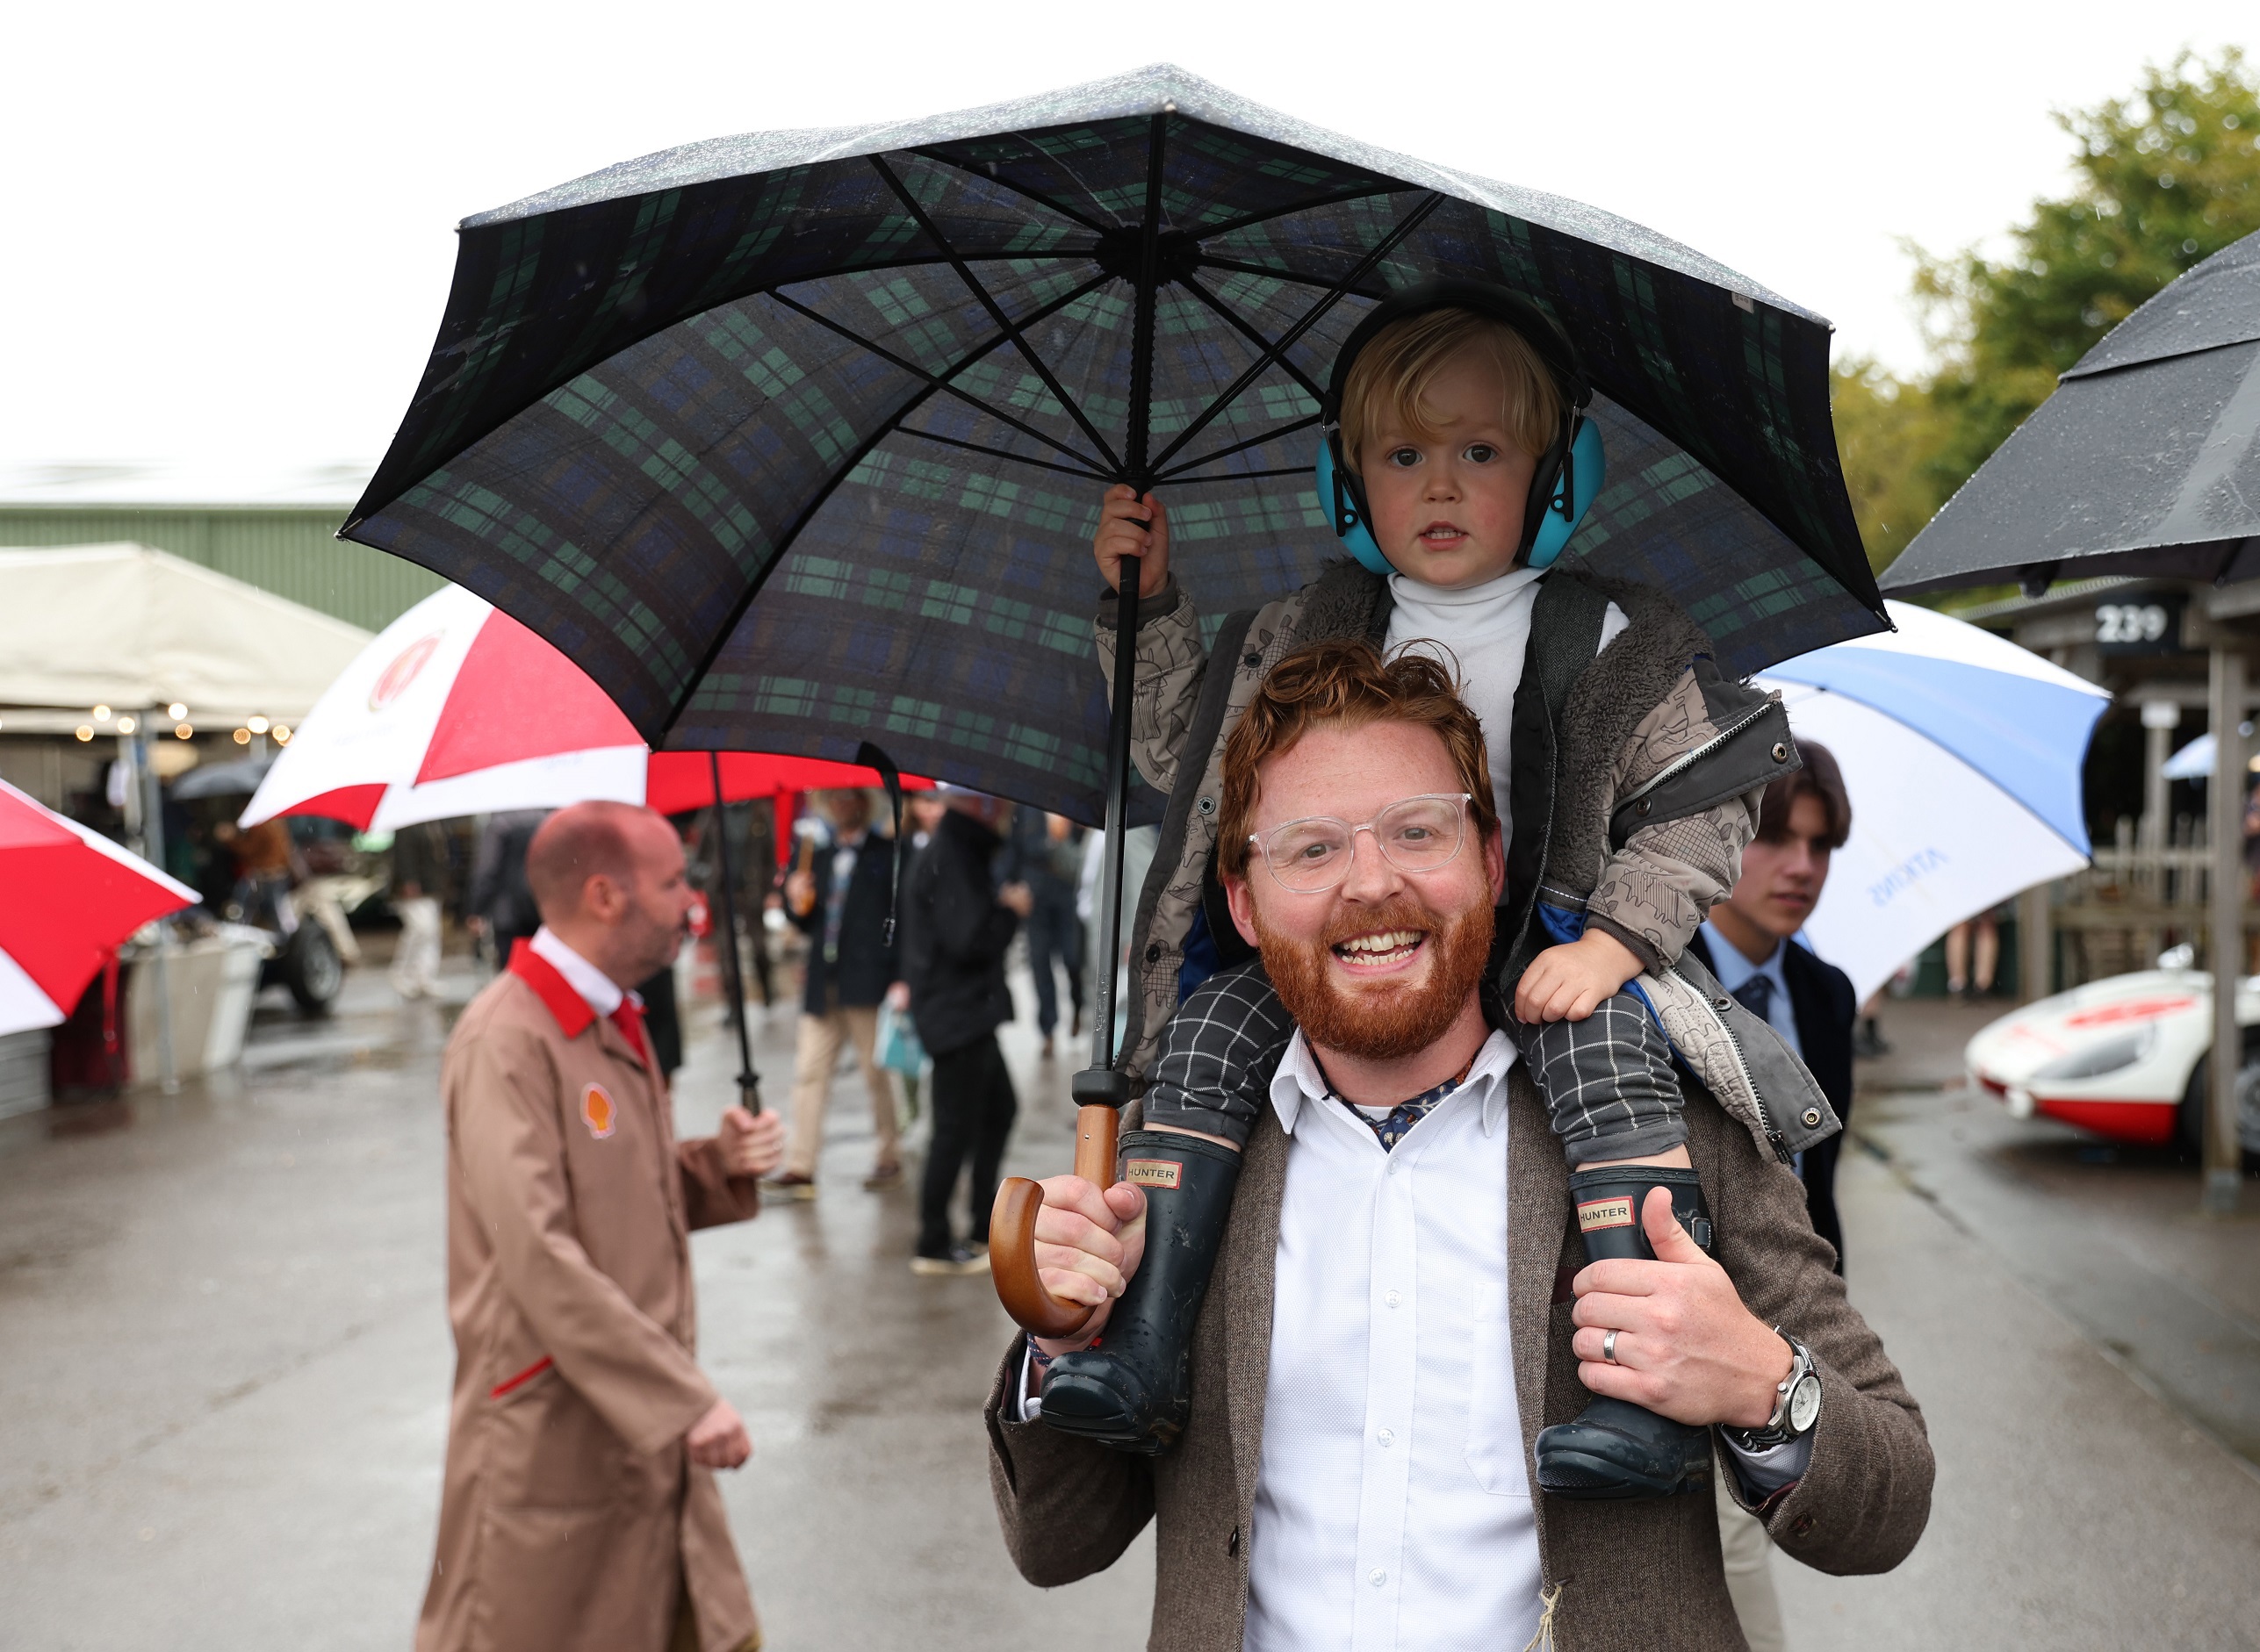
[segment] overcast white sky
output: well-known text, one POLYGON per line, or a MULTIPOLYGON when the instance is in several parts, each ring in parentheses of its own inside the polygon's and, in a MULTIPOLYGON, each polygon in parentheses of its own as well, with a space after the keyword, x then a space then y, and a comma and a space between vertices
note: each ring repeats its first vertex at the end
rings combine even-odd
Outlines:
POLYGON ((0 288, 0 466, 136 461, 240 472, 375 462, 416 381, 446 296, 457 219, 626 157, 727 132, 844 124, 965 107, 1167 60, 1304 119, 1442 162, 1587 200, 1666 232, 1836 321, 1841 347, 1911 367, 1921 359, 1898 236, 1944 249, 1999 233, 2038 195, 2062 188, 2068 143, 2048 116, 2129 89, 2146 61, 2260 37, 2253 0, 2128 4, 1577 4, 1405 0, 1354 7, 1218 0, 1106 6, 839 0, 824 4, 446 4, 136 5, 83 0, 11 11, 0 148, 8 157, 0 288))

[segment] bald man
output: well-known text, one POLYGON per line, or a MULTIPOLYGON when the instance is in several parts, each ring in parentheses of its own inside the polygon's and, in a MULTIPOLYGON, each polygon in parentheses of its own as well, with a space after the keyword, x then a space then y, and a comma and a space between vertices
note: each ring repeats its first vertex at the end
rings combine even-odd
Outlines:
POLYGON ((418 1651, 739 1652, 759 1644, 758 1625, 712 1471, 742 1465, 752 1450, 742 1420, 697 1368, 689 1230, 753 1217, 759 1181, 782 1156, 777 1117, 729 1109, 716 1138, 676 1141, 668 1096, 630 988, 674 958, 692 902, 678 837, 660 815, 623 804, 584 803, 552 814, 532 840, 526 869, 543 925, 464 1013, 444 1053, 443 1083, 450 1139, 449 1302, 457 1356, 436 1558, 416 1637, 418 1651))

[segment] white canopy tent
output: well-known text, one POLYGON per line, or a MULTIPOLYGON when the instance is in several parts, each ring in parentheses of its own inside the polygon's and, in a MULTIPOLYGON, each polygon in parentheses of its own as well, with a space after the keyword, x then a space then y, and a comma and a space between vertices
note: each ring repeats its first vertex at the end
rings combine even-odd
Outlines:
POLYGON ((124 712, 183 703, 198 724, 225 724, 256 715, 295 722, 371 639, 366 631, 198 564, 139 544, 117 543, 56 549, 0 549, 0 707, 86 709, 103 704, 124 712))

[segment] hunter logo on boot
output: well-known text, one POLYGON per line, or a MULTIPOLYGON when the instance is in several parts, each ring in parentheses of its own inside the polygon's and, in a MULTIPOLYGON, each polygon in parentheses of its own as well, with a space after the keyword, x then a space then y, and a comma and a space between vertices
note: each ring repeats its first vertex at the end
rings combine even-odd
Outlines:
POLYGON ((1145 1187, 1175 1189, 1179 1187, 1183 1167, 1177 1161, 1146 1159, 1132 1159, 1126 1161, 1122 1180, 1128 1182, 1145 1187))
POLYGON ((1580 1232, 1588 1232, 1601 1229, 1632 1226, 1635 1221, 1633 1203, 1629 1196, 1618 1196, 1580 1203, 1577 1207, 1580 1232))

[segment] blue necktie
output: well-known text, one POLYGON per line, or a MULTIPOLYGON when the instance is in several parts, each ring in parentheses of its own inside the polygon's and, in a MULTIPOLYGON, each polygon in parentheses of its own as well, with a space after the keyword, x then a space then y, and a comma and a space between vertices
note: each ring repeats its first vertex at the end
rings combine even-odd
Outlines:
POLYGON ((1378 1119, 1345 1102, 1357 1117, 1366 1123, 1373 1131, 1386 1152, 1393 1149, 1421 1118, 1459 1087, 1465 1077, 1464 1073, 1419 1095, 1397 1104, 1378 1119))
POLYGON ((1775 987, 1770 977, 1761 973, 1752 975, 1731 991, 1731 995, 1761 1021, 1770 1021, 1770 1008, 1775 987))

